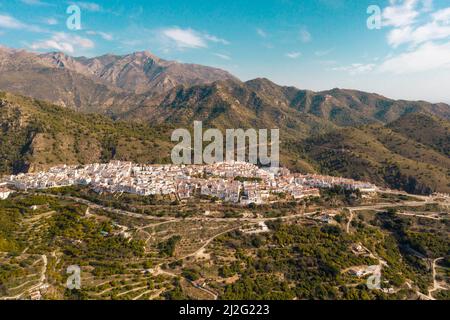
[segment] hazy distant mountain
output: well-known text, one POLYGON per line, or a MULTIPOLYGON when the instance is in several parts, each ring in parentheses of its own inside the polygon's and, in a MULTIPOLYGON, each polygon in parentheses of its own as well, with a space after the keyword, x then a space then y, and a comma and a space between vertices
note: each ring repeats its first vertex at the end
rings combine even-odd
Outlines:
POLYGON ((230 128, 281 128, 283 136, 296 137, 305 137, 314 132, 320 132, 334 127, 333 123, 309 113, 300 112, 285 103, 285 97, 267 98, 262 91, 255 91, 245 83, 229 80, 216 82, 212 84, 187 87, 179 87, 175 88, 160 98, 156 105, 137 108, 121 116, 125 119, 138 119, 152 123, 159 124, 169 123, 174 125, 189 126, 196 120, 202 120, 206 126, 212 126, 223 129, 230 128))
POLYGON ((109 55, 93 58, 74 58, 62 53, 36 54, 21 50, 16 50, 0 47, 0 90, 17 93, 84 111, 103 113, 125 118, 133 118, 162 121, 189 120, 202 117, 208 120, 216 119, 215 124, 220 124, 220 117, 230 120, 234 123, 259 123, 270 124, 285 123, 287 127, 295 127, 295 118, 308 116, 314 119, 326 120, 342 126, 354 126, 372 123, 386 123, 394 121, 403 115, 415 112, 426 112, 444 119, 450 119, 450 107, 445 104, 433 104, 421 101, 394 100, 375 94, 351 90, 336 89, 320 92, 316 92, 289 87, 279 86, 266 79, 256 79, 243 83, 227 72, 219 69, 196 65, 163 60, 147 52, 138 52, 123 56, 109 55), (228 113, 221 116, 221 108, 228 113))
POLYGON ((312 114, 323 119, 329 120, 339 125, 350 126, 376 122, 387 123, 393 121, 406 114, 414 112, 427 112, 446 119, 450 119, 450 109, 449 105, 443 104, 433 104, 422 101, 393 100, 377 94, 336 88, 331 90, 319 92, 315 92, 308 90, 300 90, 293 87, 285 87, 279 86, 266 79, 257 79, 246 82, 247 86, 253 89, 262 97, 272 101, 276 104, 282 106, 288 106, 307 113, 312 114))
POLYGON ((192 64, 185 64, 161 59, 148 52, 144 51, 122 56, 108 55, 90 59, 84 58, 74 59, 88 69, 89 74, 125 90, 140 94, 147 93, 152 94, 165 92, 179 85, 184 85, 188 86, 193 85, 209 83, 220 80, 232 79, 237 80, 234 76, 225 71, 215 68, 192 64))
POLYGON ((155 105, 139 107, 124 116, 128 118, 148 119, 160 123, 166 122, 190 123, 194 120, 201 120, 212 123, 216 126, 224 125, 249 126, 281 127, 287 129, 301 130, 298 126, 307 117, 307 121, 326 121, 327 125, 333 124, 340 126, 357 126, 374 123, 385 124, 396 120, 406 114, 421 112, 432 114, 444 119, 450 119, 450 106, 445 104, 433 104, 421 101, 414 101, 394 100, 378 95, 352 90, 334 89, 329 91, 317 92, 302 90, 292 87, 279 86, 266 79, 256 79, 244 83, 232 80, 216 82, 212 84, 174 88, 159 99, 155 105))
POLYGON ((123 56, 106 55, 96 58, 73 58, 63 53, 56 53, 36 54, 21 50, 16 50, 0 47, 0 89, 44 100, 83 111, 93 111, 97 112, 115 114, 132 109, 140 105, 148 105, 150 100, 154 96, 165 92, 179 85, 191 85, 209 83, 219 80, 237 79, 227 72, 219 69, 191 64, 184 64, 160 59, 147 52, 139 52, 123 56))
POLYGON ((83 111, 89 111, 111 113, 120 112, 121 108, 128 109, 140 104, 146 98, 131 95, 126 91, 98 80, 88 75, 86 68, 71 58, 62 54, 58 54, 59 60, 48 55, 38 55, 24 51, 20 51, 0 48, 0 89, 11 92, 20 94, 47 101, 63 106, 83 111))

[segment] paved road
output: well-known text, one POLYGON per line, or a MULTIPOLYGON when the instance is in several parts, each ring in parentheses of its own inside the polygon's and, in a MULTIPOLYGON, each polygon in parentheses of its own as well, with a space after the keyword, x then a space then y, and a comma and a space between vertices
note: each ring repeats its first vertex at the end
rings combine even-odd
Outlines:
MULTIPOLYGON (((136 218, 139 218, 151 220, 162 220, 160 222, 153 224, 155 226, 168 223, 180 221, 216 221, 221 222, 238 221, 255 223, 278 220, 278 219, 285 220, 314 215, 316 211, 307 213, 301 213, 293 215, 273 218, 225 218, 203 217, 180 218, 164 217, 150 216, 145 214, 141 214, 124 210, 107 207, 93 203, 85 199, 70 196, 50 195, 49 196, 77 202, 88 206, 95 209, 99 209, 114 213, 136 218)), ((353 207, 347 207, 347 209, 351 211, 374 210, 380 210, 388 207, 411 206, 421 206, 425 203, 421 201, 403 201, 405 202, 393 203, 380 203, 372 205, 368 205, 353 207)), ((435 201, 429 197, 410 195, 419 198, 423 198, 426 203, 431 204, 442 204, 442 202, 435 201)), ((141 229, 153 226, 150 224, 140 228, 141 229)), ((393 192, 395 194, 404 194, 400 192, 393 192)), ((447 199, 445 203, 446 205, 448 200, 447 199)), ((392 193, 390 192, 383 192, 386 193, 392 193)))
MULTIPOLYGON (((91 202, 87 200, 75 197, 45 194, 49 196, 74 201, 86 205, 91 208, 98 209, 135 218, 139 218, 151 220, 159 220, 161 221, 135 229, 146 231, 142 229, 169 223, 183 221, 206 221, 229 222, 256 223, 279 220, 286 221, 309 216, 316 214, 316 211, 296 214, 288 216, 272 218, 225 218, 203 217, 181 218, 156 217, 103 206, 91 202)), ((442 203, 436 201, 430 197, 418 196, 406 194, 401 192, 391 191, 385 191, 384 193, 413 196, 424 201, 405 201, 398 203, 380 203, 372 205, 368 205, 353 207, 346 207, 350 212, 350 218, 347 224, 346 229, 347 233, 350 232, 350 226, 354 216, 354 211, 371 210, 380 211, 388 207, 411 206, 421 206, 425 204, 442 203)), ((199 248, 193 252, 177 259, 183 260, 196 255, 214 241, 217 237, 238 229, 240 227, 233 227, 217 234, 211 237, 199 248)), ((27 291, 28 292, 41 286, 45 281, 45 273, 47 265, 47 257, 43 254, 44 267, 38 284, 27 291)), ((161 273, 173 276, 178 276, 178 275, 162 270, 159 265, 156 269, 161 273)), ((374 257, 380 261, 380 266, 383 266, 382 259, 374 255, 374 257)), ((433 272, 435 269, 435 263, 439 260, 435 260, 433 266, 433 272)), ((436 288, 436 282, 431 292, 436 288)), ((448 199, 446 199, 445 204, 448 205, 448 199)), ((18 297, 12 297, 13 299, 18 297)))

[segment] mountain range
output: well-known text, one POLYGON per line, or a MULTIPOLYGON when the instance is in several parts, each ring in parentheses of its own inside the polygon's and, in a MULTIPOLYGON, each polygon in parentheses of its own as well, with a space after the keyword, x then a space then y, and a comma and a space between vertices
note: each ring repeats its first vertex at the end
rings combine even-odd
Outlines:
POLYGON ((177 62, 162 60, 148 52, 138 52, 125 56, 107 55, 90 59, 84 57, 74 58, 59 52, 40 54, 0 47, 0 89, 26 95, 83 111, 118 113, 142 104, 149 104, 153 96, 167 91, 179 85, 190 85, 210 83, 219 80, 236 78, 227 72, 219 69, 192 64, 182 64, 177 62))
POLYGON ((203 120, 205 127, 230 128, 280 128, 282 164, 294 170, 306 172, 319 172, 372 181, 380 185, 398 188, 417 193, 427 193, 435 191, 450 192, 450 105, 420 101, 393 100, 377 94, 351 90, 339 89, 317 92, 278 85, 262 77, 244 83, 226 71, 209 67, 163 60, 148 52, 139 52, 123 56, 109 55, 93 58, 71 57, 62 53, 50 53, 40 54, 0 47, 0 90, 5 92, 0 95, 1 157, 0 172, 16 172, 41 169, 59 163, 83 163, 116 159, 139 161, 167 161, 170 154, 170 128, 191 127, 194 120, 203 120))

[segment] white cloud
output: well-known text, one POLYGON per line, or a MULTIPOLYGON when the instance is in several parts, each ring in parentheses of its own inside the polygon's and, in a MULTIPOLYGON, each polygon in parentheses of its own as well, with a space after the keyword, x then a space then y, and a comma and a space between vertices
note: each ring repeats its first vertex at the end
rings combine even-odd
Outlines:
POLYGON ((345 72, 349 73, 351 75, 357 75, 366 73, 370 72, 374 70, 376 66, 375 64, 369 64, 356 63, 346 66, 336 67, 331 69, 332 71, 345 72))
POLYGON ((20 1, 28 5, 39 6, 48 6, 51 4, 42 1, 40 0, 22 0, 20 1))
POLYGON ((56 25, 58 24, 58 20, 54 18, 46 18, 48 19, 44 19, 44 22, 49 25, 56 25))
POLYGON ((388 36, 388 41, 391 46, 396 47, 402 44, 410 43, 416 45, 433 40, 437 40, 444 39, 450 37, 450 26, 445 26, 439 25, 435 23, 429 23, 414 29, 408 27, 401 29, 395 29, 390 32, 388 36))
POLYGON ((100 5, 96 3, 92 2, 71 2, 76 5, 77 5, 82 9, 84 9, 88 11, 97 12, 101 11, 102 9, 100 5))
POLYGON ((388 26, 401 27, 410 25, 414 23, 416 19, 420 14, 417 8, 420 1, 418 0, 406 0, 400 1, 394 0, 390 0, 390 6, 386 7, 383 11, 383 25, 388 26))
POLYGON ((104 39, 104 40, 111 41, 114 39, 113 35, 109 33, 98 31, 94 31, 90 30, 86 32, 89 35, 97 35, 104 39))
POLYGON ((432 40, 441 40, 450 37, 450 7, 436 12, 431 15, 431 21, 417 27, 407 26, 391 30, 388 35, 388 42, 391 46, 396 47, 400 45, 409 43, 415 46, 432 40))
POLYGON ((177 47, 182 48, 203 48, 207 47, 206 41, 202 38, 200 34, 195 31, 191 29, 170 28, 162 31, 162 34, 166 37, 171 40, 175 43, 177 47))
POLYGON ((433 0, 422 0, 422 6, 423 4, 422 11, 425 12, 429 12, 433 10, 433 0))
POLYGON ((230 44, 227 40, 220 38, 217 37, 212 35, 206 34, 205 33, 204 38, 212 42, 219 43, 226 45, 228 45, 230 44))
POLYGON ((299 58, 301 56, 301 52, 290 52, 286 54, 286 57, 293 59, 299 58))
POLYGON ((412 32, 413 32, 413 28, 406 26, 407 27, 392 29, 388 34, 387 39, 390 46, 396 47, 406 42, 410 41, 412 32))
POLYGON ((450 69, 450 42, 442 44, 437 44, 430 42, 428 42, 411 51, 394 56, 383 62, 378 71, 399 74, 404 74, 443 69, 450 69))
POLYGON ((53 34, 51 38, 46 40, 34 42, 34 43, 30 45, 30 48, 34 50, 55 50, 65 52, 71 54, 75 53, 76 49, 82 48, 83 49, 90 49, 95 47, 95 43, 89 39, 74 35, 62 32, 58 32, 53 34))
POLYGON ((6 28, 9 29, 23 29, 27 27, 27 25, 18 20, 13 17, 6 15, 0 15, 0 27, 6 28))
POLYGON ((40 27, 32 25, 29 25, 20 21, 13 17, 8 15, 0 15, 0 27, 7 29, 24 30, 34 32, 43 32, 43 31, 40 27))
POLYGON ((217 53, 214 53, 214 55, 224 60, 231 60, 231 57, 229 55, 217 53))
POLYGON ((266 38, 267 37, 267 33, 262 29, 261 28, 257 28, 256 31, 259 36, 263 38, 266 38))
POLYGON ((387 73, 399 75, 417 73, 450 69, 450 7, 433 12, 433 2, 429 0, 390 0, 390 6, 383 11, 384 25, 394 27, 388 32, 387 39, 389 45, 396 48, 402 45, 408 45, 405 52, 393 52, 377 64, 353 64, 348 66, 333 68, 334 71, 344 71, 354 75, 368 72, 387 73))
POLYGON ((167 44, 172 45, 179 49, 194 48, 204 48, 208 47, 208 42, 218 43, 226 45, 230 43, 226 40, 206 33, 202 33, 194 30, 190 28, 184 29, 177 27, 173 27, 160 30, 160 35, 167 44))
POLYGON ((443 9, 436 12, 432 14, 433 20, 436 22, 442 22, 448 25, 449 23, 450 25, 450 7, 443 9))
POLYGON ((326 56, 333 52, 334 50, 334 48, 330 48, 332 49, 323 50, 319 50, 314 53, 316 56, 321 57, 326 56))

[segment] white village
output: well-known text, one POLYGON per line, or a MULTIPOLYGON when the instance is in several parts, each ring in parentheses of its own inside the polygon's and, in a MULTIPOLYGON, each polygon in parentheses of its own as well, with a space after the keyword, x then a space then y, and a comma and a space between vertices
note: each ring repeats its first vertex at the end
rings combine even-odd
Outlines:
POLYGON ((307 197, 320 195, 319 188, 331 188, 337 186, 347 190, 358 190, 363 193, 373 193, 379 189, 371 183, 336 177, 320 175, 291 173, 288 169, 281 168, 274 171, 269 168, 262 168, 246 162, 223 162, 210 165, 149 165, 137 164, 130 162, 112 161, 105 164, 98 163, 85 165, 62 165, 51 168, 47 171, 6 176, 0 182, 2 186, 0 196, 6 199, 11 192, 7 187, 20 190, 38 190, 69 186, 86 186, 99 193, 129 193, 143 196, 158 195, 175 195, 180 201, 199 195, 214 197, 226 202, 245 204, 265 204, 273 194, 286 194, 297 200, 307 197))

